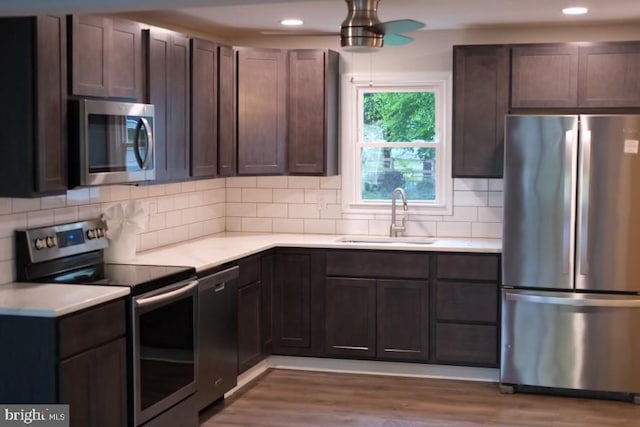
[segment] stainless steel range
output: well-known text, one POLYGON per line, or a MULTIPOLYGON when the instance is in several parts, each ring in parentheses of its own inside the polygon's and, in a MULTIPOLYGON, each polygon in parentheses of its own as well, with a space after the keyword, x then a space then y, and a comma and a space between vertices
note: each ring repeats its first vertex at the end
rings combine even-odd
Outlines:
POLYGON ((20 281, 130 287, 131 295, 128 301, 128 343, 129 425, 136 426, 158 419, 179 408, 186 408, 184 418, 193 417, 197 426, 197 412, 184 402, 193 397, 196 387, 198 281, 193 267, 114 264, 103 263, 102 249, 108 246, 105 224, 98 220, 85 221, 16 231, 16 250, 17 276, 20 281))

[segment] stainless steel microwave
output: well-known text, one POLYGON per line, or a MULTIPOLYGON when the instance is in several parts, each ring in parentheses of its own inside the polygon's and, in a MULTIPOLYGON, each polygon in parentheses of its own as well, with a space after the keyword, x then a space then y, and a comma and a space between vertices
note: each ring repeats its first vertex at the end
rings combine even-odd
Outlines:
POLYGON ((154 114, 154 106, 149 104, 132 103, 115 101, 82 99, 71 101, 70 109, 72 126, 70 142, 69 161, 71 186, 90 186, 151 181, 155 179, 154 114))

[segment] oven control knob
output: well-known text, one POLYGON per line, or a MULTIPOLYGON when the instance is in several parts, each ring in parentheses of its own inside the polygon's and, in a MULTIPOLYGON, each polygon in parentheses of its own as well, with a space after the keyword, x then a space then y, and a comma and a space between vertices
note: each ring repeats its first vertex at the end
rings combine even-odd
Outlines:
POLYGON ((47 236, 46 239, 46 247, 51 248, 56 246, 56 242, 55 238, 51 236, 47 236))
POLYGON ((47 247, 46 242, 44 238, 36 238, 34 244, 36 249, 39 250, 44 249, 47 247))
POLYGON ((105 237, 105 230, 103 228, 99 228, 95 231, 97 231, 97 237, 101 238, 104 237, 105 237))
POLYGON ((97 230, 89 229, 91 230, 87 230, 86 234, 88 239, 91 240, 96 238, 97 236, 97 230))

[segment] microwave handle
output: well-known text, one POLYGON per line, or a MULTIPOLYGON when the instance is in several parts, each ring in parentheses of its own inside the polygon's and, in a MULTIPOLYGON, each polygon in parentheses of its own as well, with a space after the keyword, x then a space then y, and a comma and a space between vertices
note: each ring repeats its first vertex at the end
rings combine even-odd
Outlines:
POLYGON ((134 152, 135 156, 138 163, 141 169, 145 170, 148 166, 151 159, 154 148, 153 136, 150 127, 148 120, 144 117, 141 117, 139 120, 135 130, 134 139, 135 137, 134 152), (148 148, 144 161, 140 155, 140 131, 143 126, 148 142, 148 148))

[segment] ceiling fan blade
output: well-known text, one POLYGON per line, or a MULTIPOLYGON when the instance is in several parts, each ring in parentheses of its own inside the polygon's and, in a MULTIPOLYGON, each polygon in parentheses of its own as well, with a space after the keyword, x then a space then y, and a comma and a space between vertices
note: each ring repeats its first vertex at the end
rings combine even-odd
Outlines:
POLYGON ((414 40, 410 37, 403 35, 396 34, 390 33, 391 34, 386 34, 384 37, 384 45, 387 46, 395 46, 407 44, 413 41, 414 40))
POLYGON ((425 27, 424 23, 415 20, 409 19, 403 19, 401 20, 397 20, 379 23, 371 26, 374 31, 384 34, 396 34, 409 32, 417 30, 425 27))

